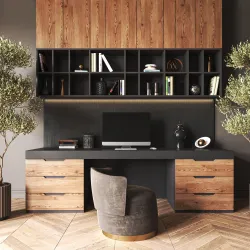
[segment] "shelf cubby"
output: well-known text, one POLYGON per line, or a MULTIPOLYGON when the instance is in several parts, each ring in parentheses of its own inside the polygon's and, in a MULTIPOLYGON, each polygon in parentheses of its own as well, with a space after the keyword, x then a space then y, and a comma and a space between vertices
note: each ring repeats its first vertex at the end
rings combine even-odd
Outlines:
POLYGON ((55 74, 57 71, 58 73, 65 72, 69 72, 69 51, 67 50, 55 50, 54 53, 54 70, 55 74))
POLYGON ((159 95, 163 95, 164 93, 164 85, 165 83, 164 74, 152 73, 144 74, 146 73, 141 73, 140 78, 140 95, 147 95, 147 82, 150 84, 151 88, 151 95, 154 95, 154 85, 156 81, 158 84, 158 93, 159 95))
POLYGON ((64 95, 69 95, 69 75, 64 73, 60 73, 62 74, 56 74, 54 77, 54 95, 61 95, 62 83, 62 78, 64 81, 64 86, 63 84, 64 90, 64 95))
POLYGON ((139 70, 139 65, 138 50, 127 50, 126 53, 126 72, 136 72, 136 74, 139 70))
MULTIPOLYGON (((183 68, 176 72, 186 72, 188 69, 188 51, 186 50, 166 50, 165 59, 164 71, 168 72, 168 71, 172 72, 168 69, 168 65, 169 61, 176 59, 180 60, 182 62, 183 66, 183 68)), ((171 71, 174 72, 176 71, 171 71)))
POLYGON ((222 68, 222 51, 220 50, 205 50, 204 53, 204 72, 208 72, 208 66, 209 56, 211 59, 211 72, 221 72, 222 68))
POLYGON ((51 50, 38 50, 37 57, 37 64, 36 62, 37 69, 37 73, 49 73, 47 72, 51 73, 53 70, 53 66, 52 68, 53 62, 53 58, 52 60, 53 56, 52 55, 53 51, 51 50), (45 72, 42 72, 40 59, 39 54, 42 54, 44 57, 45 68, 45 72))
POLYGON ((190 74, 192 72, 203 72, 203 67, 204 55, 202 50, 190 50, 189 53, 189 70, 190 74))
POLYGON ((204 95, 203 78, 203 74, 199 73, 194 73, 196 74, 190 74, 189 77, 189 95, 193 95, 192 94, 190 90, 191 86, 194 85, 199 85, 201 89, 199 96, 200 95, 204 95))
POLYGON ((139 93, 138 79, 138 75, 136 74, 127 74, 126 77, 126 94, 129 95, 138 95, 139 93))
POLYGON ((53 77, 51 73, 49 74, 40 74, 38 78, 37 76, 37 85, 36 90, 38 95, 41 96, 49 95, 53 95, 53 77), (47 80, 47 85, 46 83, 47 80))
MULTIPOLYGON (((75 70, 79 70, 79 65, 83 65, 83 69, 89 71, 89 51, 87 50, 71 50, 70 53, 70 72, 75 72, 75 70)), ((83 72, 78 72, 81 73, 85 73, 83 72)))
POLYGON ((71 74, 70 79, 70 95, 89 95, 90 93, 89 79, 89 75, 87 74, 71 74))
POLYGON ((164 65, 164 50, 140 50, 140 72, 143 72, 144 69, 146 64, 155 64, 157 69, 159 69, 161 73, 162 72, 164 71, 163 63, 164 65))

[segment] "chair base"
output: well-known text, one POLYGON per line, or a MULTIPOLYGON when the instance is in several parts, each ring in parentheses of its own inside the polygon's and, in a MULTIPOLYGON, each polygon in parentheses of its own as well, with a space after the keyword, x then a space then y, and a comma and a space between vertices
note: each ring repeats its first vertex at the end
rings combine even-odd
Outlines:
POLYGON ((128 236, 124 236, 111 234, 104 231, 101 232, 107 237, 114 240, 123 241, 141 241, 149 239, 155 236, 156 236, 157 232, 155 231, 142 235, 128 236))

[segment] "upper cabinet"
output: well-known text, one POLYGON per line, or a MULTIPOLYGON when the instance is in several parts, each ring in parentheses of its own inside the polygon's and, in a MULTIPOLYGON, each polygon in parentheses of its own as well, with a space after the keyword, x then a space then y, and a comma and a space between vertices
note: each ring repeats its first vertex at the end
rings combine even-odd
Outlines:
POLYGON ((106 48, 136 48, 136 0, 106 0, 106 48))
POLYGON ((222 46, 222 0, 196 0, 196 48, 221 48, 222 46))
POLYGON ((37 0, 36 3, 36 48, 60 48, 64 46, 63 42, 63 9, 64 7, 63 0, 37 0))
POLYGON ((137 0, 137 47, 140 48, 163 48, 163 43, 164 45, 163 38, 163 0, 137 0))
POLYGON ((186 48, 222 48, 222 0, 37 0, 37 38, 37 48, 186 48))

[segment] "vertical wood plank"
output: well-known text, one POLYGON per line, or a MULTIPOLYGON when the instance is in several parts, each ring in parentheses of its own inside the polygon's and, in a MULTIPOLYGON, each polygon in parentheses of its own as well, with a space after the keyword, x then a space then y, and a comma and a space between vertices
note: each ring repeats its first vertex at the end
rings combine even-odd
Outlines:
POLYGON ((137 3, 137 47, 140 48, 163 48, 163 0, 138 0, 137 3))
POLYGON ((64 0, 54 0, 55 2, 55 14, 54 12, 55 18, 55 41, 54 48, 63 48, 64 46, 64 0))
POLYGON ((222 0, 196 0, 196 47, 199 48, 222 48, 222 0))
POLYGON ((69 48, 89 48, 90 46, 90 0, 64 0, 64 47, 69 48))
POLYGON ((195 48, 195 1, 197 0, 176 0, 176 48, 195 48))
POLYGON ((105 0, 91 0, 91 46, 89 47, 94 48, 105 48, 105 30, 106 26, 105 21, 105 0))
POLYGON ((176 0, 164 0, 164 47, 167 48, 175 48, 176 46, 176 0))
POLYGON ((106 3, 106 48, 136 48, 136 1, 132 0, 107 0, 106 3))

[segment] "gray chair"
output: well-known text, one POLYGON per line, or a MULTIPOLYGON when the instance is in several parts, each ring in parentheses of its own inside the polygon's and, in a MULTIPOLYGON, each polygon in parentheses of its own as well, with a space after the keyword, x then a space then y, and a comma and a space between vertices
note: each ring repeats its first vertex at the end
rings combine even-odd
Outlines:
POLYGON ((111 175, 110 169, 97 169, 91 168, 91 183, 93 199, 95 208, 97 211, 99 225, 102 230, 104 235, 110 238, 117 240, 129 241, 146 240, 156 235, 158 227, 158 216, 156 196, 152 190, 144 187, 131 185, 127 185, 127 179, 124 177, 111 175))

